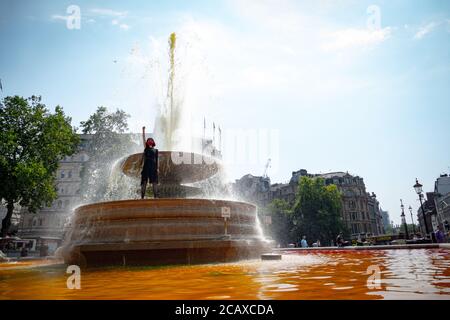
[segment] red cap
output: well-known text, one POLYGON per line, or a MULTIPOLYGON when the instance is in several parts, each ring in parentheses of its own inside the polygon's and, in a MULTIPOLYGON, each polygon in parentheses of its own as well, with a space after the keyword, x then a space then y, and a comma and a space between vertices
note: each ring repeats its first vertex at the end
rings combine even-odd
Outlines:
POLYGON ((150 147, 155 147, 156 145, 156 144, 153 138, 148 138, 146 141, 146 145, 150 147))

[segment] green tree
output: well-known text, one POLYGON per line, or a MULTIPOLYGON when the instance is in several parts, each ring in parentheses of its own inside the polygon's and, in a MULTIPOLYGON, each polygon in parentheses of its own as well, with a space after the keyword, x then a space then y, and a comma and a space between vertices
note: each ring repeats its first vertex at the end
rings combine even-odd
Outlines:
POLYGON ((293 231, 292 214, 292 207, 289 203, 284 200, 278 199, 274 199, 268 206, 265 210, 267 214, 271 217, 271 222, 270 226, 266 230, 270 236, 282 246, 285 247, 290 243, 293 242, 292 229, 293 231))
POLYGON ((59 161, 66 156, 75 152, 79 142, 75 129, 71 125, 71 118, 65 116, 62 108, 57 106, 52 114, 41 101, 41 97, 33 96, 27 99, 17 96, 10 96, 3 99, 0 106, 0 200, 5 202, 7 207, 7 213, 2 222, 1 235, 5 236, 11 224, 11 219, 15 203, 28 208, 29 212, 34 212, 45 205, 49 206, 56 197, 55 176, 59 161))
POLYGON ((293 211, 293 215, 294 233, 298 242, 304 234, 311 241, 319 240, 324 244, 329 244, 331 240, 334 240, 338 233, 342 232, 346 233, 347 231, 341 217, 342 206, 340 193, 335 185, 325 185, 324 178, 315 178, 303 177, 300 179, 293 211))
POLYGON ((123 194, 131 191, 127 189, 127 184, 123 183, 127 178, 120 175, 115 181, 115 187, 124 189, 119 191, 111 188, 111 183, 114 166, 117 160, 137 150, 138 145, 134 143, 131 135, 125 133, 128 129, 128 121, 129 115, 122 110, 118 109, 114 112, 109 112, 106 107, 98 107, 95 113, 90 116, 88 120, 80 123, 82 129, 82 133, 91 135, 86 147, 86 150, 89 156, 89 161, 83 166, 82 173, 83 184, 82 194, 85 201, 89 202, 106 200, 114 198, 112 193, 118 193, 123 194))

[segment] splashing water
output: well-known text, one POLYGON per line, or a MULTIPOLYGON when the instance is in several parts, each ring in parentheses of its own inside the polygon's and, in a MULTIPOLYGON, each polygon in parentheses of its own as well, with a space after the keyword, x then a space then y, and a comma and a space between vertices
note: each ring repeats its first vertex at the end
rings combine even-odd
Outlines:
POLYGON ((122 169, 122 163, 127 157, 123 157, 118 159, 113 163, 110 176, 106 195, 105 200, 109 201, 129 199, 137 199, 139 192, 139 188, 134 179, 123 174, 122 169))
POLYGON ((169 38, 169 69, 168 76, 166 97, 156 119, 154 129, 154 135, 161 149, 168 150, 192 151, 186 149, 190 144, 190 134, 187 134, 186 126, 182 125, 187 122, 187 111, 183 105, 184 95, 181 77, 178 73, 176 66, 180 66, 180 62, 176 60, 177 44, 177 37, 175 33, 172 33, 169 38))

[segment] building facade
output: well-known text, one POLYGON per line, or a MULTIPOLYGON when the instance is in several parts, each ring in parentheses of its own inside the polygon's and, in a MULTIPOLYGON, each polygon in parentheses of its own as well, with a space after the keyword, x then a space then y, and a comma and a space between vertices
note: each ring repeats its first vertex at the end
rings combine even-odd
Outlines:
POLYGON ((372 192, 371 194, 367 192, 368 200, 369 215, 371 223, 372 234, 377 235, 385 234, 385 229, 383 223, 383 219, 380 208, 379 202, 376 197, 376 194, 372 192))
POLYGON ((444 228, 445 231, 450 231, 450 193, 445 194, 447 195, 440 196, 435 198, 437 213, 438 218, 440 222, 444 228))
POLYGON ((417 216, 419 224, 419 228, 422 235, 428 234, 434 231, 433 222, 435 218, 437 212, 434 197, 435 199, 435 192, 426 192, 426 199, 423 203, 422 207, 425 214, 425 219, 423 214, 422 209, 419 205, 417 212, 417 216), (426 218, 426 223, 424 222, 426 218))
POLYGON ((271 186, 269 177, 254 176, 250 174, 248 174, 237 180, 232 185, 232 191, 234 195, 243 200, 249 201, 259 206, 265 206, 269 201, 269 197, 271 186))
POLYGON ((367 194, 363 178, 351 175, 345 172, 335 172, 323 174, 310 174, 304 169, 293 172, 289 183, 279 183, 270 185, 267 189, 268 178, 258 177, 247 175, 236 181, 233 185, 233 189, 240 198, 260 206, 266 206, 275 199, 282 199, 292 204, 295 200, 296 195, 300 178, 304 176, 311 177, 322 177, 327 185, 332 184, 336 185, 341 194, 342 206, 342 217, 344 222, 355 239, 359 234, 378 235, 386 233, 383 224, 383 220, 378 201, 375 194, 367 194))
POLYGON ((434 191, 435 195, 434 199, 435 203, 436 211, 436 220, 434 221, 435 225, 433 230, 437 229, 437 225, 441 225, 446 231, 450 231, 450 177, 448 174, 444 174, 437 178, 435 182, 435 187, 434 191))
POLYGON ((357 176, 353 176, 348 173, 338 172, 318 175, 325 179, 325 184, 333 184, 337 186, 341 194, 343 212, 342 213, 344 222, 345 222, 353 237, 355 237, 360 234, 364 234, 377 235, 376 230, 372 230, 372 223, 369 210, 369 201, 370 197, 367 194, 363 178, 357 176))
POLYGON ((56 189, 58 196, 50 207, 45 207, 35 213, 29 212, 26 208, 22 208, 20 218, 18 236, 24 239, 36 239, 38 247, 43 244, 47 245, 51 254, 62 242, 64 226, 74 207, 81 203, 81 195, 80 190, 82 181, 81 176, 84 163, 89 160, 88 155, 85 150, 86 144, 90 136, 86 135, 80 135, 81 143, 78 152, 72 156, 68 156, 60 161, 56 174, 56 189))

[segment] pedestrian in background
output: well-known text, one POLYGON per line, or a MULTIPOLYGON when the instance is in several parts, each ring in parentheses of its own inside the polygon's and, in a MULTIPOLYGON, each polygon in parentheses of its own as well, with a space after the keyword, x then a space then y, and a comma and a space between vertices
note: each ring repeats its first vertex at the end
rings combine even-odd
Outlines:
POLYGON ((307 248, 308 246, 308 244, 306 240, 306 236, 303 236, 303 237, 301 241, 301 247, 303 248, 307 248))

